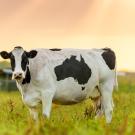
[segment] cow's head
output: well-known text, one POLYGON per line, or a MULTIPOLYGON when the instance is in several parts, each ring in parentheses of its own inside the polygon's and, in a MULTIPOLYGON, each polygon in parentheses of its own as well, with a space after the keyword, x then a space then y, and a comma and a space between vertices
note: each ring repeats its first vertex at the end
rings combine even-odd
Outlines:
POLYGON ((12 78, 13 79, 18 80, 16 81, 20 81, 24 79, 27 71, 29 67, 29 58, 33 58, 37 55, 37 51, 35 50, 31 50, 30 52, 26 52, 22 47, 18 46, 16 47, 10 52, 9 53, 5 51, 3 51, 0 53, 2 58, 6 59, 10 59, 12 71, 13 71, 12 78))

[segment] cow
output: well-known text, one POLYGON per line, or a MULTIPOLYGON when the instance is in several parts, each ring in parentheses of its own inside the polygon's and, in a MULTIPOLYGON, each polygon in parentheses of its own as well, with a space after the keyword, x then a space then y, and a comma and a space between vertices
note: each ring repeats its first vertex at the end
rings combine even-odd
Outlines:
POLYGON ((110 48, 96 49, 56 49, 58 48, 50 49, 34 49, 30 51, 25 51, 21 46, 17 46, 10 52, 2 51, 0 54, 2 58, 6 59, 10 59, 12 71, 13 71, 12 75, 12 79, 16 79, 17 86, 22 96, 22 99, 24 103, 28 108, 33 119, 38 121, 38 113, 37 108, 38 104, 42 103, 42 110, 43 116, 49 118, 51 110, 52 103, 67 105, 75 104, 83 101, 89 98, 97 99, 99 108, 97 112, 97 116, 103 112, 105 114, 106 122, 110 123, 112 119, 112 114, 114 105, 112 96, 113 90, 117 85, 116 64, 116 57, 114 52, 110 48))

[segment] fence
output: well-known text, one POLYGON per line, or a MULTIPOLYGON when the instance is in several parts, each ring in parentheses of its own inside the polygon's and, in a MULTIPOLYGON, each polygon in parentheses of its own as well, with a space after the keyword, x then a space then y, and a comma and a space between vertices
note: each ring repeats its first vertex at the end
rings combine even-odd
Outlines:
POLYGON ((7 77, 7 79, 3 78, 5 79, 0 78, 0 90, 6 91, 10 91, 17 90, 16 83, 15 81, 11 80, 10 81, 7 77))

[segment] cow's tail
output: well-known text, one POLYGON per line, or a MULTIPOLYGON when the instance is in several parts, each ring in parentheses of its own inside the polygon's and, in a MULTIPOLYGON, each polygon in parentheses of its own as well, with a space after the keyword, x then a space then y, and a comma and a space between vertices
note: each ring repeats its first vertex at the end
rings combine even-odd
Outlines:
POLYGON ((116 61, 115 70, 114 68, 115 75, 114 80, 115 78, 114 83, 114 89, 117 90, 118 90, 118 86, 117 73, 117 63, 116 61))

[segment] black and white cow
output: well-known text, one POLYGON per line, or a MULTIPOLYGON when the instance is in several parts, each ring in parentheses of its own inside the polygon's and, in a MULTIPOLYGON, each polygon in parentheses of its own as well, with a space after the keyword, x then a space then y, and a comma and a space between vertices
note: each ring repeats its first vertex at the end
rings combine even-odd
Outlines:
POLYGON ((112 118, 113 104, 112 94, 114 86, 117 86, 116 67, 116 59, 115 54, 110 48, 100 49, 83 50, 77 49, 39 49, 31 50, 30 52, 26 52, 22 47, 16 47, 9 53, 3 50, 0 55, 5 59, 10 59, 13 73, 12 75, 12 79, 15 79, 17 83, 17 86, 21 93, 23 102, 27 105, 33 118, 36 120, 38 119, 37 105, 42 102, 42 109, 43 115, 49 118, 51 109, 52 102, 60 104, 65 104, 65 105, 78 103, 90 97, 97 96, 101 95, 101 111, 103 110, 106 118, 106 122, 110 123, 112 118), (98 90, 98 94, 94 95, 95 94, 98 90))

